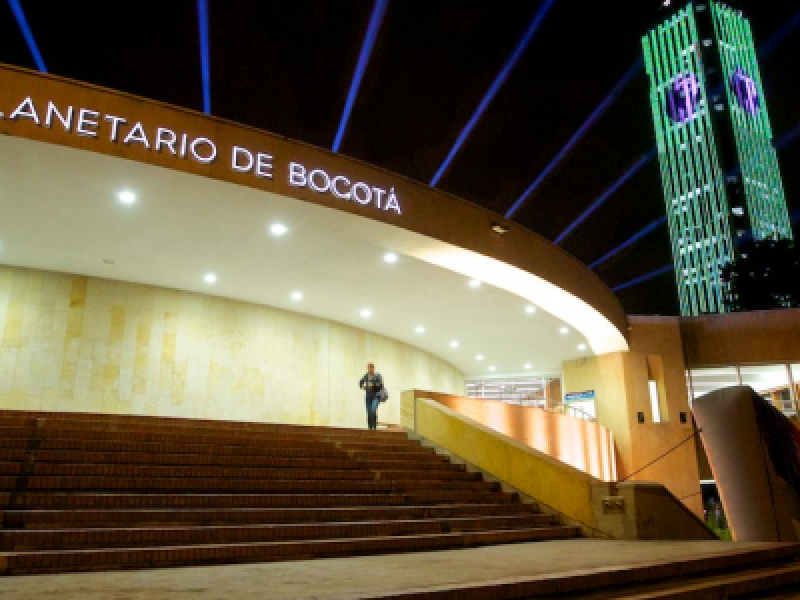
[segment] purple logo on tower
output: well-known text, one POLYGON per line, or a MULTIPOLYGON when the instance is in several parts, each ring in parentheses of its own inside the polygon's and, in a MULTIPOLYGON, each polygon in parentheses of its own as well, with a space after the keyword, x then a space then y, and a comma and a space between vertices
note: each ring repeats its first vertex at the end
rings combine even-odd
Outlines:
POLYGON ((699 99, 699 83, 697 77, 693 74, 689 73, 680 75, 673 80, 667 90, 667 107, 668 113, 673 122, 678 123, 683 123, 690 120, 695 116, 699 99))
POLYGON ((760 101, 756 84, 753 79, 746 74, 742 68, 737 68, 731 76, 730 83, 733 92, 736 97, 740 107, 750 114, 755 116, 760 105, 760 101))

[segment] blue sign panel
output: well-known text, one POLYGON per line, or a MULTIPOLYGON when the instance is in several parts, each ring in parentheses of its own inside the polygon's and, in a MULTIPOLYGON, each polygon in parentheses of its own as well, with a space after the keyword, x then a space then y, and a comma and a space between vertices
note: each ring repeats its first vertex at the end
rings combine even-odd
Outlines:
POLYGON ((591 400, 595 399, 595 390, 587 390, 586 391, 567 393, 565 396, 565 402, 570 402, 582 400, 591 400))

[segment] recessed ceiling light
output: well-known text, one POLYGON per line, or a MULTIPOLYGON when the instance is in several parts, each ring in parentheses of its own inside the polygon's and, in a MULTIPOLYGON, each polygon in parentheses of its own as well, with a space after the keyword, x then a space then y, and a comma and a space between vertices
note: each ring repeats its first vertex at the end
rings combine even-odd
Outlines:
POLYGON ((532 367, 531 363, 525 363, 524 366, 525 369, 528 370, 532 368, 532 367))
POLYGON ((578 350, 583 351, 584 351, 587 349, 587 345, 583 343, 582 343, 578 345, 578 350))
POLYGON ((288 231, 288 227, 281 223, 273 223, 269 228, 271 233, 276 236, 280 236, 285 235, 288 231))
POLYGON ((383 260, 388 263, 396 263, 398 259, 398 257, 396 253, 392 252, 388 252, 383 255, 383 260))
POLYGON ((365 308, 360 311, 361 316, 364 318, 369 318, 372 316, 372 312, 370 308, 365 308))
POLYGON ((420 334, 421 334, 425 333, 426 329, 424 326, 420 325, 419 325, 414 328, 415 333, 420 334))
POLYGON ((532 305, 527 305, 525 308, 525 312, 528 314, 532 314, 536 312, 536 307, 532 305))
POLYGON ((458 348, 459 346, 459 342, 456 340, 452 340, 450 343, 450 347, 453 348, 458 348))
POLYGON ((559 329, 559 333, 560 333, 563 335, 565 335, 569 333, 569 328, 565 326, 563 326, 559 329))
POLYGON ((204 281, 209 284, 214 284, 217 280, 217 276, 213 273, 206 273, 203 277, 204 281))
POLYGON ((468 281, 468 285, 472 288, 479 288, 481 285, 481 281, 477 279, 471 279, 468 281))
POLYGON ((495 365, 490 365, 488 368, 488 370, 493 372, 497 370, 496 369, 495 365))
POLYGON ((291 300, 296 301, 301 301, 303 298, 303 293, 299 291, 295 291, 290 294, 290 296, 291 300))
POLYGON ((476 361, 482 361, 484 358, 485 357, 481 354, 477 354, 475 357, 476 361))
POLYGON ((126 190, 118 192, 117 196, 119 201, 124 204, 132 204, 136 202, 136 195, 132 191, 126 190))

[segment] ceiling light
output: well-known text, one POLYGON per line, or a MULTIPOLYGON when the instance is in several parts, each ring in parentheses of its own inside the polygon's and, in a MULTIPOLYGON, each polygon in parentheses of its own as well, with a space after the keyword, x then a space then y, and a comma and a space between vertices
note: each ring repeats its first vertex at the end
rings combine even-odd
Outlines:
POLYGON ((420 325, 417 325, 414 330, 416 334, 421 334, 425 333, 426 329, 424 326, 420 325))
POLYGON ((509 227, 505 225, 496 222, 491 224, 491 230, 496 233, 501 235, 506 233, 509 231, 509 227))
POLYGON ((532 314, 536 312, 536 307, 532 305, 527 305, 525 308, 525 312, 528 314, 532 314))
POLYGON ((452 340, 450 343, 450 347, 453 348, 458 348, 459 346, 459 342, 456 340, 452 340))
POLYGON ((476 360, 478 361, 482 361, 484 358, 485 357, 481 354, 477 354, 475 357, 476 360))
POLYGON ((370 308, 365 308, 360 311, 361 316, 364 318, 369 318, 372 316, 372 312, 370 308))
POLYGON ((524 366, 525 369, 528 370, 532 368, 532 367, 531 363, 525 363, 524 366))
POLYGON ((479 288, 481 285, 481 281, 477 279, 470 279, 468 283, 468 285, 472 288, 479 288))
POLYGON ((569 333, 569 328, 565 326, 563 326, 559 329, 559 333, 563 335, 565 335, 569 333))
POLYGON ((496 371, 496 367, 494 365, 490 365, 488 368, 488 370, 492 372, 496 371))
POLYGON ((118 199, 121 203, 130 205, 136 202, 136 197, 134 193, 128 190, 122 190, 117 195, 118 199))
POLYGON ((217 280, 217 276, 213 273, 206 273, 203 277, 204 281, 209 284, 214 284, 217 280))
POLYGON ((285 235, 288 231, 288 227, 281 223, 275 223, 270 226, 270 231, 273 235, 278 236, 285 235))
POLYGON ((398 257, 396 253, 392 252, 388 252, 383 255, 383 260, 388 263, 396 263, 398 259, 398 257))
POLYGON ((587 349, 587 345, 583 343, 582 343, 577 346, 579 351, 584 351, 587 349))
POLYGON ((296 301, 301 301, 303 298, 303 293, 299 291, 295 291, 290 294, 290 296, 291 300, 296 301))

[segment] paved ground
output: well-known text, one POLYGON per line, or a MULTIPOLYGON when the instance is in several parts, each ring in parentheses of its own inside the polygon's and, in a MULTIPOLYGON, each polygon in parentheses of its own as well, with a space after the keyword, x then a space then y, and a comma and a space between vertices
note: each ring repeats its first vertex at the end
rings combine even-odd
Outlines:
POLYGON ((428 589, 451 584, 529 578, 581 570, 609 568, 755 548, 761 544, 706 541, 702 542, 644 542, 577 539, 572 540, 518 544, 459 550, 275 563, 76 574, 15 577, 0 577, 0 599, 28 600, 54 598, 61 600, 125 600, 166 598, 173 600, 240 599, 304 599, 379 597, 394 592, 428 589))

